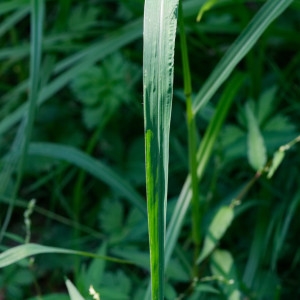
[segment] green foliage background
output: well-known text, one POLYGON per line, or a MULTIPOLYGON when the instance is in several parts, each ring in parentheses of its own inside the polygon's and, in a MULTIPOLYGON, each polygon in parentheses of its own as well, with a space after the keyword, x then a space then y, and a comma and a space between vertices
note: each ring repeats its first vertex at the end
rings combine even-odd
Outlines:
MULTIPOLYGON (((146 194, 143 101, 143 24, 144 2, 140 0, 71 0, 51 1, 5 0, 0 3, 0 230, 0 266, 3 267, 8 254, 16 255, 15 263, 0 269, 0 299, 81 299, 92 299, 89 290, 90 284, 105 299, 146 299, 150 275, 146 194), (24 252, 5 252, 17 245, 25 245, 24 252), (53 252, 32 258, 18 259, 41 252, 53 252), (112 257, 121 258, 119 262, 111 261, 112 257), (38 248, 37 244, 53 248, 38 248), (99 258, 87 257, 92 253, 99 258)), ((193 229, 195 225, 191 208, 183 218, 182 228, 174 229, 179 222, 178 202, 187 191, 186 176, 192 173, 189 165, 190 145, 188 140, 186 74, 181 62, 182 32, 176 36, 174 71, 174 92, 170 132, 169 171, 166 244, 165 299, 295 299, 300 296, 298 268, 300 257, 298 238, 300 227, 299 218, 299 185, 300 51, 300 3, 296 0, 271 24, 209 102, 202 98, 203 85, 239 35, 266 1, 207 1, 185 0, 182 4, 192 91, 195 135, 195 146, 200 149, 196 155, 198 165, 208 148, 211 154, 198 174, 201 178, 196 199, 200 204, 201 217, 198 223, 201 239, 200 247, 194 240, 193 229), (173 233, 180 233, 173 250, 168 241, 174 242, 173 233), (201 7, 204 12, 199 23, 195 20, 201 7), (227 108, 221 105, 227 98, 230 103, 227 108)))

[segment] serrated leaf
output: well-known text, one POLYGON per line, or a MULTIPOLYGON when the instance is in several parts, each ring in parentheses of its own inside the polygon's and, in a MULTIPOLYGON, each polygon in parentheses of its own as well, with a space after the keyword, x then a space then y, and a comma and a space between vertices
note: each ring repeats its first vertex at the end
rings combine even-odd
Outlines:
POLYGON ((247 142, 248 146, 248 160, 252 168, 256 171, 261 171, 265 165, 266 161, 267 161, 266 150, 264 140, 260 131, 259 127, 258 122, 248 102, 245 107, 246 117, 247 118, 248 130, 247 142))
POLYGON ((65 281, 68 291, 69 295, 71 300, 85 300, 82 296, 77 289, 69 279, 65 279, 67 280, 65 281))
MULTIPOLYGON (((99 283, 103 277, 106 264, 105 260, 93 259, 90 264, 88 269, 86 273, 87 280, 91 283, 95 285, 99 283)), ((103 242, 99 248, 97 252, 98 255, 105 256, 107 253, 107 243, 105 242, 103 242)))
POLYGON ((83 72, 72 81, 71 88, 77 99, 84 105, 83 118, 84 123, 89 130, 100 123, 105 123, 119 108, 122 103, 128 103, 133 99, 132 94, 132 87, 135 81, 140 77, 134 65, 128 61, 118 52, 109 57, 99 66, 94 66, 83 72))
POLYGON ((132 285, 132 283, 128 276, 121 270, 119 270, 115 272, 106 272, 104 278, 103 276, 102 285, 108 288, 107 292, 107 298, 118 299, 130 299, 129 295, 132 285), (111 291, 109 296, 109 290, 111 291))
POLYGON ((261 125, 271 114, 274 110, 274 98, 277 91, 277 87, 274 86, 270 88, 263 92, 259 99, 257 112, 258 114, 257 119, 259 124, 261 125))
POLYGON ((223 236, 228 228, 231 224, 234 217, 234 212, 232 207, 228 206, 222 206, 218 211, 209 227, 207 235, 205 236, 203 248, 199 257, 197 260, 197 264, 201 263, 216 247, 219 241, 223 236))
POLYGON ((279 113, 278 114, 271 118, 264 127, 264 130, 273 132, 271 131, 283 132, 287 132, 289 131, 293 133, 295 132, 295 125, 285 116, 279 113))

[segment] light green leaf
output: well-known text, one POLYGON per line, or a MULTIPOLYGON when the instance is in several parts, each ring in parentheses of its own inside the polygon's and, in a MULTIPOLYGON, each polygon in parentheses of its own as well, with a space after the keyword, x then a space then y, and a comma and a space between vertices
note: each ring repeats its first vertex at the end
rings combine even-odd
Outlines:
POLYGON ((204 13, 212 8, 218 0, 207 0, 202 6, 198 13, 197 17, 196 19, 198 23, 201 20, 204 13))
POLYGON ((69 279, 65 279, 67 280, 65 281, 70 297, 71 300, 84 300, 84 299, 78 291, 77 289, 69 279))
POLYGON ((234 260, 230 252, 223 250, 216 249, 212 255, 212 262, 211 266, 212 274, 218 278, 223 279, 218 281, 221 287, 228 300, 237 300, 241 299, 241 294, 238 288, 238 280, 235 271, 234 260))
POLYGON ((247 103, 245 108, 247 120, 248 128, 248 135, 247 139, 248 145, 248 159, 251 166, 255 171, 261 171, 265 165, 267 160, 265 144, 259 128, 258 122, 251 108, 250 107, 249 103, 247 103))
POLYGON ((268 171, 267 178, 270 179, 273 175, 283 160, 285 155, 285 151, 283 151, 279 149, 274 153, 271 165, 268 171))
POLYGON ((164 298, 164 252, 168 177, 169 143, 169 133, 173 92, 173 75, 174 53, 177 18, 177 14, 178 0, 146 0, 144 12, 144 54, 143 58, 144 90, 144 109, 146 164, 146 179, 150 252, 152 300, 159 300, 164 298))
POLYGON ((220 294, 220 293, 217 289, 212 286, 208 284, 201 283, 197 285, 196 284, 195 290, 203 293, 207 293, 220 294))
POLYGON ((217 245, 219 241, 223 236, 228 228, 231 224, 234 217, 234 212, 232 207, 228 206, 222 206, 218 211, 209 227, 208 232, 204 240, 204 243, 202 251, 197 261, 198 264, 202 262, 215 248, 217 245))
MULTIPOLYGON (((207 129, 197 153, 198 164, 197 169, 198 178, 201 179, 203 175, 211 154, 213 150, 214 144, 217 138, 223 123, 228 113, 230 107, 239 89, 244 81, 245 77, 240 74, 236 74, 228 83, 217 106, 216 111, 207 129)), ((190 176, 188 176, 181 191, 181 192, 168 227, 166 239, 166 262, 170 259, 171 255, 176 243, 183 221, 191 200, 191 195, 190 191, 191 181, 190 176)))
POLYGON ((9 249, 5 251, 0 254, 0 268, 2 268, 17 262, 25 258, 39 254, 51 253, 55 253, 75 255, 79 255, 83 256, 103 259, 117 262, 122 263, 130 263, 127 261, 107 256, 103 256, 87 252, 73 250, 61 248, 46 246, 41 245, 32 243, 17 246, 9 249))

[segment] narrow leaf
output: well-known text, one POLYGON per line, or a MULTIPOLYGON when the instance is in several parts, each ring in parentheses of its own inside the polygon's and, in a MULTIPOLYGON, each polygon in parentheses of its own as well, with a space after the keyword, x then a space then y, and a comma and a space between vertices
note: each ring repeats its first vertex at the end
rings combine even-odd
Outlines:
POLYGON ((198 23, 201 20, 204 13, 209 10, 216 4, 217 0, 207 0, 202 6, 198 13, 197 17, 196 19, 198 23))
POLYGON ((258 122, 251 108, 250 107, 249 103, 247 103, 245 108, 248 126, 248 135, 247 139, 248 143, 248 159, 251 166, 255 171, 261 171, 263 168, 267 160, 265 144, 259 128, 258 122))
MULTIPOLYGON (((199 180, 202 178, 206 166, 210 158, 215 142, 233 101, 237 93, 245 79, 245 76, 237 73, 229 82, 219 101, 216 111, 206 131, 200 146, 197 152, 197 157, 198 161, 197 172, 199 180)), ((166 241, 167 246, 166 249, 166 263, 170 258, 176 243, 183 221, 191 200, 191 178, 188 176, 182 189, 170 222, 168 227, 166 241)))
POLYGON ((271 165, 268 171, 267 178, 270 179, 273 175, 283 160, 285 155, 285 151, 283 151, 279 149, 274 153, 271 165))
POLYGON ((202 251, 197 261, 197 263, 201 263, 215 248, 217 245, 219 241, 223 236, 230 225, 231 224, 234 217, 234 212, 232 207, 228 206, 222 206, 218 211, 209 227, 208 232, 204 240, 204 243, 202 251))
POLYGON ((5 251, 0 254, 0 268, 2 268, 17 262, 27 257, 39 254, 52 253, 68 254, 73 255, 78 255, 87 257, 98 258, 116 262, 123 263, 131 263, 128 261, 107 256, 103 256, 87 252, 73 250, 61 248, 46 246, 41 245, 32 243, 22 245, 18 246, 9 249, 5 251))
POLYGON ((173 89, 173 75, 174 53, 176 29, 178 0, 146 0, 144 11, 144 59, 143 63, 144 83, 144 109, 146 164, 146 180, 148 212, 148 219, 150 254, 152 299, 159 300, 164 299, 164 253, 165 233, 168 175, 169 145, 169 134, 173 89))
MULTIPOLYGON (((31 43, 30 52, 30 67, 28 107, 25 115, 23 115, 23 121, 20 125, 19 129, 20 136, 18 133, 14 143, 20 143, 20 154, 17 160, 11 158, 9 169, 17 168, 17 174, 13 190, 10 196, 12 199, 10 203, 3 223, 1 227, 0 236, 0 244, 4 234, 9 224, 13 211, 16 197, 20 188, 22 182, 26 159, 28 153, 28 149, 32 133, 38 96, 40 92, 40 68, 42 56, 43 25, 44 21, 44 0, 31 0, 30 36, 31 43), (23 128, 24 125, 24 132, 23 128)), ((14 156, 14 154, 10 152, 9 156, 14 156)), ((9 176, 9 171, 6 175, 9 176)))
POLYGON ((146 215, 146 208, 144 202, 144 200, 133 187, 131 187, 129 183, 107 166, 103 164, 99 161, 86 154, 79 150, 74 147, 56 144, 48 143, 31 143, 29 150, 29 155, 40 155, 62 160, 66 161, 75 165, 83 169, 90 174, 95 177, 105 182, 111 187, 119 192, 145 215, 146 215))
POLYGON ((84 299, 81 295, 77 289, 69 279, 65 279, 67 280, 65 281, 68 291, 69 295, 71 300, 84 300, 84 299))
POLYGON ((200 108, 204 106, 208 102, 223 83, 229 76, 238 63, 240 62, 251 49, 270 24, 294 1, 292 0, 268 0, 255 16, 237 39, 232 45, 225 55, 218 64, 208 78, 194 100, 193 107, 194 114, 198 112, 200 108))

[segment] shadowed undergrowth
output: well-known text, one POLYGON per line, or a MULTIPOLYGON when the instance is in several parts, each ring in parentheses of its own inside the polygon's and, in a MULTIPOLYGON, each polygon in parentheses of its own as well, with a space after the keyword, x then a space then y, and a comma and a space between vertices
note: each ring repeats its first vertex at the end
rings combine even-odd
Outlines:
POLYGON ((285 299, 299 295, 297 268, 300 256, 297 242, 299 203, 299 75, 299 3, 294 1, 175 1, 137 0, 124 1, 70 1, 7 0, 0 3, 0 37, 2 44, 0 51, 0 232, 0 298, 9 299, 171 299, 285 299))

